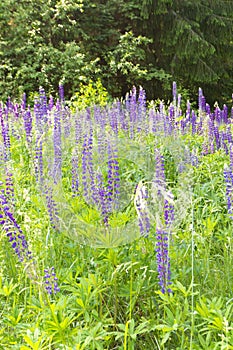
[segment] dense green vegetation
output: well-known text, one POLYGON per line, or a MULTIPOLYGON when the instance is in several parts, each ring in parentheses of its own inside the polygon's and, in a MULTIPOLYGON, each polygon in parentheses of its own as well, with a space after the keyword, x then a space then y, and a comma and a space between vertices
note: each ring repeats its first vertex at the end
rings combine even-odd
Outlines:
POLYGON ((166 106, 163 102, 146 104, 144 91, 133 89, 125 101, 109 102, 105 90, 99 97, 91 84, 77 96, 70 109, 65 105, 61 87, 59 100, 54 106, 52 98, 47 99, 44 90, 40 90, 33 109, 27 109, 25 99, 18 105, 9 101, 0 107, 0 317, 0 349, 19 350, 166 350, 233 350, 233 243, 232 230, 233 196, 233 113, 217 106, 211 111, 199 89, 199 109, 193 112, 188 101, 185 111, 181 109, 180 99, 173 83, 173 103, 166 106), (93 105, 96 100, 101 106, 93 105))
POLYGON ((194 1, 184 0, 126 0, 65 0, 23 0, 16 2, 12 0, 2 0, 0 6, 0 94, 4 99, 8 96, 17 97, 24 91, 27 93, 35 91, 41 86, 51 93, 55 92, 60 82, 64 83, 67 99, 80 89, 80 84, 99 78, 111 96, 122 96, 134 85, 143 86, 146 90, 149 99, 168 98, 171 82, 175 79, 185 92, 194 95, 200 85, 204 90, 208 101, 213 104, 217 99, 220 103, 228 101, 233 89, 233 42, 232 38, 233 18, 233 5, 231 0, 198 0, 194 1))
POLYGON ((233 209, 233 110, 232 104, 233 79, 233 0, 19 0, 1 0, 0 5, 0 350, 233 350, 233 240, 232 231, 233 209))

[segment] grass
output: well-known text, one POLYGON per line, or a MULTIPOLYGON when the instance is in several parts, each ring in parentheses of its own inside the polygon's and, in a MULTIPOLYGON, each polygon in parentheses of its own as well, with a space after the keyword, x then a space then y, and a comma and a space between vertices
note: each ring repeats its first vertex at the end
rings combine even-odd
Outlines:
MULTIPOLYGON (((26 108, 21 107, 16 114, 13 105, 8 106, 7 112, 1 109, 0 165, 1 189, 7 204, 1 199, 1 205, 0 256, 0 349, 77 350, 137 350, 233 349, 233 248, 232 221, 227 209, 226 186, 223 174, 225 166, 230 167, 230 153, 232 142, 226 139, 226 132, 231 133, 232 121, 214 120, 215 133, 210 122, 214 114, 202 110, 196 111, 195 133, 189 116, 174 105, 175 115, 171 114, 171 106, 160 106, 160 111, 140 105, 132 91, 128 104, 121 101, 121 109, 113 103, 100 110, 91 108, 91 123, 88 122, 89 111, 70 112, 62 102, 50 110, 43 110, 45 96, 40 97, 40 108, 39 120, 35 111, 31 113, 31 132, 25 125, 26 108), (162 292, 159 284, 156 248, 158 243, 157 228, 168 229, 168 251, 170 262, 172 292, 162 292), (108 188, 110 175, 114 184, 119 184, 119 194, 115 186, 113 201, 119 203, 113 207, 109 204, 109 195, 104 195, 105 204, 93 203, 91 188, 108 188), (26 237, 27 247, 21 262, 18 258, 7 235, 9 230, 16 231, 16 236, 19 241, 18 225, 26 237), (57 293, 47 294, 44 269, 54 267, 59 289, 57 293), (164 215, 166 199, 174 207, 175 215, 171 225, 167 225, 164 215), (159 188, 158 182, 163 169, 155 159, 155 149, 163 157, 165 182, 159 188), (139 215, 145 231, 146 217, 150 220, 150 231, 140 232, 137 222, 139 215), (88 186, 86 191, 84 174, 85 158, 89 161, 87 175, 88 186), (79 182, 78 190, 71 186, 76 178, 79 182), (106 203, 112 208, 106 214, 103 210, 106 203), (84 146, 84 140, 89 137, 91 147, 84 146), (102 185, 97 183, 97 176, 102 173, 102 185), (7 210, 13 214, 14 222, 7 217, 7 210), (32 259, 27 259, 26 250, 32 251, 32 259), (217 130, 220 134, 221 143, 218 147, 217 130), (117 162, 114 166, 108 163, 113 160, 117 162), (40 139, 44 148, 40 152, 40 139), (186 123, 184 130, 181 121, 186 123), (143 197, 144 190, 149 193, 143 197)), ((54 283, 51 276, 52 289, 54 283)))

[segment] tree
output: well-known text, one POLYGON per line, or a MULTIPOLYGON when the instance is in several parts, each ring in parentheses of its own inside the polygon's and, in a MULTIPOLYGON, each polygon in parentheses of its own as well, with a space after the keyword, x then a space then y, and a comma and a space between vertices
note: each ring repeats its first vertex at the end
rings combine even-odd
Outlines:
POLYGON ((230 94, 233 89, 232 73, 233 61, 233 42, 232 38, 233 30, 233 2, 230 0, 226 1, 218 0, 198 0, 194 1, 186 0, 159 0, 155 1, 149 0, 143 0, 141 14, 144 19, 143 26, 143 30, 147 37, 154 38, 148 54, 149 60, 173 76, 173 79, 178 81, 192 92, 197 91, 198 86, 202 86, 210 101, 213 102, 221 96, 229 98, 230 94))
POLYGON ((55 93, 60 81, 65 85, 66 96, 70 97, 79 89, 80 83, 87 83, 91 80, 95 81, 99 78, 112 96, 122 96, 134 85, 141 85, 146 89, 148 98, 169 98, 172 81, 176 80, 180 86, 195 94, 201 85, 209 101, 213 102, 221 96, 225 99, 231 95, 233 88, 233 42, 232 37, 233 5, 232 0, 141 0, 21 0, 17 3, 13 0, 1 0, 0 7, 0 92, 5 99, 8 95, 17 96, 23 92, 38 91, 40 84, 49 92, 55 93))

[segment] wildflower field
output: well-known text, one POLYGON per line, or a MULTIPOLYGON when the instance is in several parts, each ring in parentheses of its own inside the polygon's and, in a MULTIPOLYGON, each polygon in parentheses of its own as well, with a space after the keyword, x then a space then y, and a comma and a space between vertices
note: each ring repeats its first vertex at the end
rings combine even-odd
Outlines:
POLYGON ((181 98, 173 82, 172 102, 168 103, 161 101, 147 102, 145 90, 134 88, 124 99, 77 108, 65 102, 62 85, 57 102, 41 88, 32 108, 28 107, 26 95, 18 105, 9 99, 0 106, 0 349, 35 350, 134 350, 233 349, 233 135, 233 106, 209 106, 200 88, 197 94, 197 109, 181 98))

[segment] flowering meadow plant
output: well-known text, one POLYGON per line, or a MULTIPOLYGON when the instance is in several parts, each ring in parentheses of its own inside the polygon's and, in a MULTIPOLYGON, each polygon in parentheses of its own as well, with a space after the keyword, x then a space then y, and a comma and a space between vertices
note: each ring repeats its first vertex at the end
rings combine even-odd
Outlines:
MULTIPOLYGON (((197 289, 206 290, 205 278, 214 271, 209 268, 216 263, 211 254, 220 255, 214 248, 218 241, 226 251, 223 255, 231 262, 232 238, 228 231, 232 221, 233 184, 232 111, 225 104, 221 109, 217 104, 212 111, 200 88, 198 98, 198 109, 194 110, 188 100, 184 111, 182 97, 177 91, 177 85, 173 82, 172 103, 147 103, 145 90, 134 87, 124 100, 118 100, 102 105, 91 104, 84 109, 70 109, 65 100, 63 87, 59 86, 59 97, 56 101, 41 88, 32 108, 27 106, 26 95, 18 105, 9 99, 0 105, 0 214, 1 236, 7 251, 2 250, 3 261, 11 261, 2 271, 12 276, 25 274, 31 288, 25 287, 30 310, 37 310, 40 316, 34 327, 35 334, 20 331, 21 337, 17 342, 40 345, 42 349, 68 348, 97 349, 143 349, 143 336, 148 343, 145 348, 175 348, 175 344, 185 344, 183 348, 190 348, 194 337, 196 344, 193 349, 211 348, 214 342, 225 344, 226 333, 232 331, 232 325, 227 328, 223 325, 209 335, 210 343, 204 337, 217 311, 209 314, 203 310, 210 301, 200 298, 194 311, 195 282, 200 285, 197 289), (184 320, 175 311, 179 303, 177 298, 185 299, 185 310, 179 311, 184 320), (194 329, 196 323, 206 325, 198 336, 194 329), (206 259, 201 255, 205 248, 206 259)), ((232 276, 225 281, 228 287, 232 286, 232 276)), ((17 348, 17 344, 11 344, 8 348, 17 348)), ((7 292, 0 286, 0 294, 7 292)), ((18 349, 28 349, 25 344, 18 349)), ((207 283, 213 287, 213 279, 207 283)), ((228 309, 229 316, 233 310, 228 309)), ((223 324, 226 317, 222 316, 223 324)))

